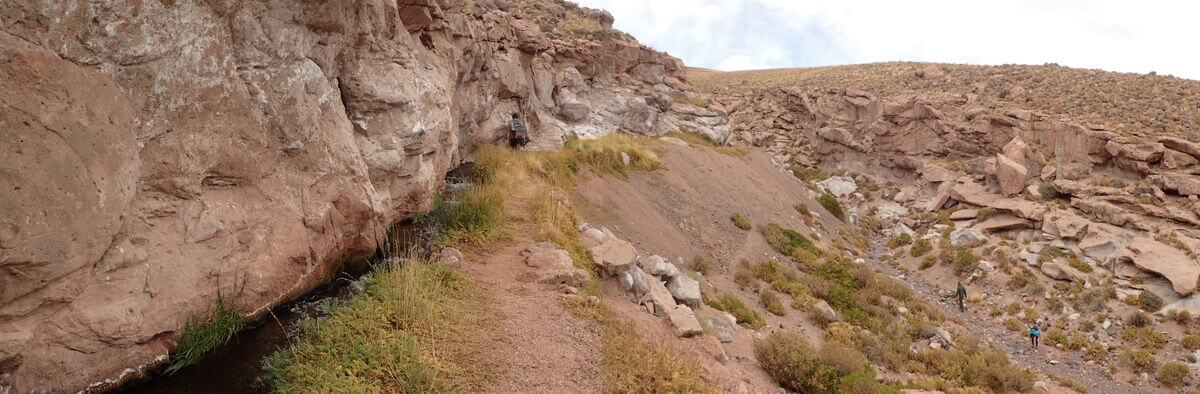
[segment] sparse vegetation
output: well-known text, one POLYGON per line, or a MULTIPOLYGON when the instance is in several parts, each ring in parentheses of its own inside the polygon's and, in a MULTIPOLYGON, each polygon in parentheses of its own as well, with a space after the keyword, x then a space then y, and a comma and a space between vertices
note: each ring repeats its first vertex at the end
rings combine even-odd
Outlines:
POLYGON ((1132 295, 1132 297, 1127 297, 1123 301, 1130 305, 1136 306, 1140 309, 1149 312, 1155 312, 1164 307, 1162 306, 1167 304, 1163 302, 1163 298, 1151 292, 1143 291, 1137 295, 1132 295))
POLYGON ((171 364, 164 369, 164 373, 169 375, 195 363, 210 351, 228 342, 244 325, 244 321, 233 305, 227 301, 218 293, 214 309, 209 314, 189 319, 185 326, 174 350, 170 356, 171 364))
POLYGON ((1158 381, 1167 387, 1173 388, 1182 386, 1189 382, 1192 378, 1192 374, 1187 365, 1176 361, 1172 361, 1164 364, 1160 367, 1157 373, 1158 381))
POLYGON ((826 193, 818 197, 818 202, 832 215, 836 218, 842 221, 845 221, 845 213, 840 203, 834 195, 826 193))
POLYGON ((915 257, 920 257, 932 251, 933 247, 932 243, 926 239, 922 238, 917 240, 916 240, 910 248, 909 252, 910 256, 915 257))
POLYGON ((780 253, 787 256, 792 256, 799 251, 804 251, 819 256, 821 252, 809 239, 795 230, 784 228, 772 223, 764 226, 760 226, 759 230, 773 248, 780 253))
POLYGON ((630 170, 651 171, 660 168, 662 163, 658 155, 648 148, 641 138, 619 133, 615 133, 595 140, 570 139, 564 146, 563 151, 579 162, 587 164, 593 169, 599 172, 622 176, 627 175, 630 170), (625 164, 625 157, 629 157, 629 165, 625 164))
POLYGON ((961 275, 975 271, 979 266, 980 258, 973 253, 968 249, 959 249, 956 254, 954 260, 954 266, 955 272, 961 275))
POLYGON ((742 94, 765 88, 789 86, 804 86, 816 89, 850 88, 887 96, 925 92, 945 92, 959 94, 977 94, 981 99, 1001 107, 1014 105, 1036 111, 1069 116, 1080 122, 1095 122, 1110 125, 1116 132, 1178 134, 1193 140, 1200 139, 1195 133, 1200 120, 1200 84, 1190 80, 1165 75, 1142 75, 1060 67, 1056 64, 983 66, 938 64, 952 78, 931 81, 914 77, 927 63, 889 62, 872 64, 809 68, 744 71, 729 73, 693 72, 689 80, 701 90, 724 94, 742 94), (1010 89, 1018 85, 1025 94, 1010 95, 1010 89))
POLYGON ((730 313, 735 317, 738 323, 746 327, 754 329, 761 328, 765 323, 763 317, 755 310, 748 306, 735 296, 728 293, 726 293, 715 299, 708 299, 707 296, 705 301, 707 305, 715 309, 730 313))
POLYGON ((602 362, 604 367, 603 392, 608 393, 656 392, 682 392, 713 393, 717 391, 701 376, 701 366, 694 360, 671 350, 642 338, 628 322, 621 321, 603 305, 580 298, 576 298, 567 302, 568 307, 576 314, 599 322, 603 327, 604 346, 602 362))
POLYGON ((760 302, 769 313, 778 316, 782 316, 786 315, 787 310, 776 294, 770 290, 764 289, 760 291, 760 302))
POLYGON ((752 226, 751 222, 740 213, 735 213, 731 215, 731 220, 739 229, 746 230, 751 230, 752 226))
POLYGON ((1137 373, 1148 372, 1154 372, 1157 366, 1157 362, 1154 357, 1153 353, 1145 350, 1136 350, 1126 347, 1122 347, 1120 354, 1118 358, 1118 362, 1137 373))
POLYGON ((838 391, 839 379, 838 371, 816 356, 815 351, 803 336, 792 332, 783 331, 773 333, 766 338, 755 343, 755 355, 763 369, 780 385, 789 391, 808 393, 834 393, 838 391))
POLYGON ((912 238, 909 234, 905 233, 900 234, 896 235, 889 239, 888 244, 889 248, 894 249, 908 245, 912 243, 912 238))

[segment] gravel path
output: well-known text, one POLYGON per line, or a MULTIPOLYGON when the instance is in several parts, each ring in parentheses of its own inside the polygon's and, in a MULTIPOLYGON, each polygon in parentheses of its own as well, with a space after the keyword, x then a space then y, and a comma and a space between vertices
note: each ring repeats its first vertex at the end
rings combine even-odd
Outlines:
POLYGON ((979 309, 969 309, 965 312, 959 311, 951 293, 939 291, 939 288, 916 275, 905 275, 903 279, 899 279, 902 272, 884 262, 880 257, 886 252, 885 239, 877 238, 872 240, 872 246, 867 261, 875 271, 898 279, 908 284, 916 295, 942 310, 946 315, 951 317, 969 332, 979 335, 982 340, 995 348, 1006 351, 1013 363, 1027 368, 1041 375, 1052 374, 1077 381, 1087 386, 1088 393, 1102 393, 1123 394, 1145 391, 1127 383, 1111 379, 1102 366, 1085 363, 1080 352, 1065 352, 1050 346, 1042 346, 1036 349, 1030 347, 1027 337, 1014 333, 995 321, 975 314, 979 309))

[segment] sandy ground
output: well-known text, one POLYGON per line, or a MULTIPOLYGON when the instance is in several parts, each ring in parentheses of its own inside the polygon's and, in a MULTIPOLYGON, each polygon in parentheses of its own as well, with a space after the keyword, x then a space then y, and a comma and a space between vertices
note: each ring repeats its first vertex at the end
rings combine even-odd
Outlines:
POLYGON ((564 307, 561 294, 542 284, 528 281, 526 274, 530 271, 519 254, 527 245, 515 245, 499 251, 479 262, 468 265, 467 273, 489 289, 494 295, 495 307, 502 316, 499 326, 494 328, 490 336, 493 340, 484 357, 495 357, 503 360, 504 369, 488 391, 495 393, 599 393, 602 387, 602 356, 603 348, 602 329, 597 323, 579 318, 564 307))

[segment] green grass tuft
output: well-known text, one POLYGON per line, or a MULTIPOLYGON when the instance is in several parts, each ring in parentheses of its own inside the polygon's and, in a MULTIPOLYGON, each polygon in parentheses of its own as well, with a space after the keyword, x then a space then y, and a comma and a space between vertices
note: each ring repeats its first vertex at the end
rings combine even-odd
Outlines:
POLYGON ((471 346, 462 346, 465 342, 477 337, 466 331, 487 323, 490 315, 482 312, 483 303, 473 282, 449 268, 417 261, 389 271, 377 272, 366 281, 366 292, 332 311, 329 317, 309 322, 303 326, 299 341, 287 349, 271 356, 264 363, 264 371, 275 392, 432 392, 461 391, 480 387, 491 368, 472 359, 471 346))
POLYGON ((203 317, 190 319, 185 326, 175 349, 171 354, 171 363, 163 372, 170 375, 175 373, 183 368, 194 364, 210 351, 228 342, 246 324, 235 307, 218 294, 215 309, 208 315, 203 317))
POLYGON ((726 293, 715 299, 706 299, 706 304, 715 309, 730 313, 735 317, 738 323, 746 327, 754 329, 760 328, 765 325, 765 321, 761 315, 756 311, 748 306, 735 296, 731 294, 726 293))
POLYGON ((735 213, 731 215, 731 219, 737 228, 744 230, 749 230, 753 227, 750 221, 740 213, 735 213))
POLYGON ((840 203, 834 195, 826 193, 822 195, 818 198, 818 202, 832 215, 841 221, 845 221, 845 213, 840 203))
POLYGON ((760 226, 759 230, 773 248, 780 253, 788 256, 792 256, 799 251, 805 251, 815 256, 819 256, 823 253, 810 240, 795 230, 784 228, 776 224, 772 223, 764 226, 760 226))

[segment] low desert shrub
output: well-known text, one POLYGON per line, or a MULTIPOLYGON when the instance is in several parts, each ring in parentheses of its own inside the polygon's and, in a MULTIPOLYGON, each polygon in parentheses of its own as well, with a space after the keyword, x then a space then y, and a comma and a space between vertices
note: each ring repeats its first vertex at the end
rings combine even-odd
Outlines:
POLYGON ((1145 350, 1134 350, 1124 346, 1118 358, 1118 362, 1137 373, 1148 372, 1154 372, 1157 366, 1157 362, 1154 357, 1153 353, 1145 350))
POLYGON ((1147 312, 1155 312, 1162 308, 1166 303, 1160 297, 1149 291, 1143 291, 1135 296, 1130 296, 1125 298, 1125 303, 1135 306, 1147 312))
POLYGON ((809 239, 795 230, 785 228, 773 223, 764 226, 760 226, 759 230, 773 248, 780 253, 787 256, 791 256, 798 250, 804 250, 816 256, 820 256, 821 252, 809 239))
POLYGON ((1184 348, 1188 350, 1195 350, 1200 349, 1200 334, 1192 333, 1187 333, 1182 339, 1181 343, 1184 348))
POLYGON ((753 227, 750 221, 740 213, 735 213, 731 215, 731 219, 735 226, 743 230, 749 230, 753 227))
POLYGON ((755 355, 763 369, 781 386, 789 391, 805 393, 835 393, 839 391, 839 371, 818 357, 803 335, 792 332, 781 331, 773 333, 766 338, 755 343, 755 355))
POLYGON ((908 245, 912 243, 912 238, 909 234, 905 233, 901 233, 889 239, 888 244, 889 248, 894 249, 908 245))
POLYGON ((759 301, 768 312, 777 316, 785 316, 787 311, 785 305, 780 300, 778 296, 772 291, 767 289, 760 290, 759 301))
POLYGON ((841 221, 845 221, 845 213, 840 203, 834 195, 826 193, 818 197, 818 202, 832 215, 841 221))
POLYGON ((1164 364, 1160 367, 1157 373, 1158 381, 1165 386, 1173 388, 1183 386, 1192 379, 1192 374, 1187 365, 1176 361, 1172 361, 1164 364))
POLYGON ((760 328, 765 324, 763 317, 756 311, 747 305, 735 296, 728 293, 726 293, 715 299, 707 299, 706 304, 715 309, 730 313, 735 317, 738 323, 746 327, 755 329, 760 328))
POLYGON ((912 246, 910 248, 909 252, 910 256, 915 257, 919 257, 923 256, 931 251, 933 247, 932 243, 926 239, 922 238, 913 242, 912 246))

